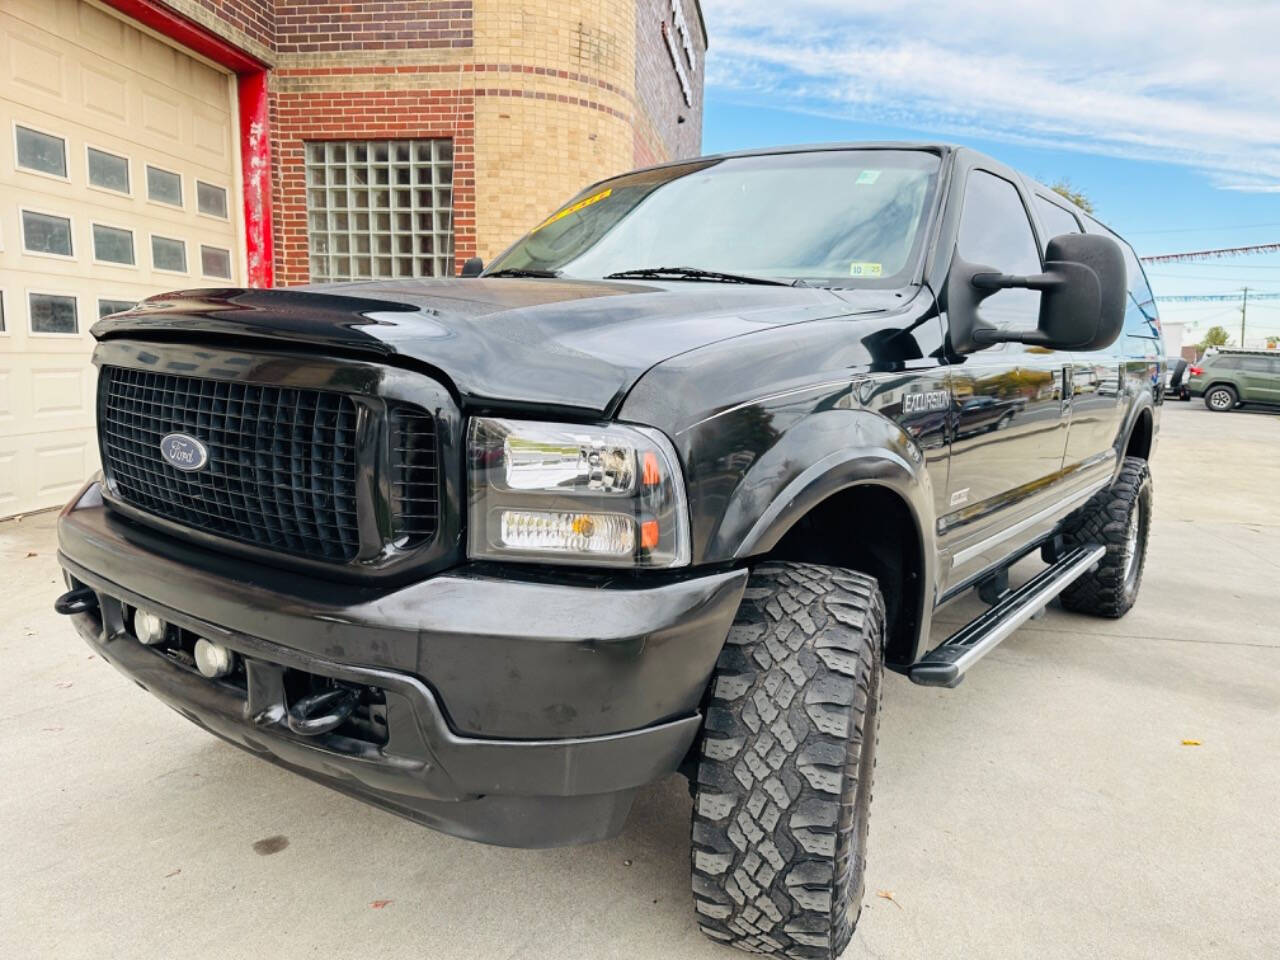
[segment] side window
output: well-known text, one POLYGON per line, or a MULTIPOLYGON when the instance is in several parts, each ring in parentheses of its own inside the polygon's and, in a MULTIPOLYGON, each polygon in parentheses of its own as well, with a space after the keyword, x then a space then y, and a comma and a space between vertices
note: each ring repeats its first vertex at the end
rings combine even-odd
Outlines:
MULTIPOLYGON (((960 256, 969 263, 988 266, 1007 274, 1027 275, 1040 273, 1042 265, 1035 235, 1018 191, 1011 182, 981 170, 970 173, 966 186, 957 247, 960 256)), ((984 300, 979 309, 981 318, 1001 328, 1034 328, 1038 322, 1040 293, 1028 290, 1003 290, 984 300)))
POLYGON ((1274 361, 1270 358, 1258 356, 1254 357, 1241 357, 1241 369, 1248 372, 1270 373, 1275 369, 1274 365, 1274 361))
POLYGON ((1073 234, 1082 232, 1081 228, 1074 215, 1059 205, 1043 197, 1036 195, 1034 200, 1038 214, 1046 229, 1046 240, 1065 234, 1073 234))
POLYGON ((1159 319, 1154 296, 1148 284, 1140 262, 1129 244, 1093 218, 1086 216, 1084 220, 1086 233, 1108 236, 1118 243, 1124 256, 1126 267, 1128 295, 1123 335, 1141 337, 1151 339, 1160 337, 1159 319))

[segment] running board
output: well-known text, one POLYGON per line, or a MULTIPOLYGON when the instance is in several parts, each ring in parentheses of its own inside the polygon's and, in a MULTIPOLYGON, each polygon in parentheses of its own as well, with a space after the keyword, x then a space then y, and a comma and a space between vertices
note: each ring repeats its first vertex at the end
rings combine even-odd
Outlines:
POLYGON ((957 631, 913 666, 909 672, 910 679, 917 684, 952 688, 958 685, 969 668, 1045 607, 1050 601, 1101 560, 1107 551, 1103 545, 1085 545, 1073 549, 1019 588, 1008 593, 996 604, 957 631))

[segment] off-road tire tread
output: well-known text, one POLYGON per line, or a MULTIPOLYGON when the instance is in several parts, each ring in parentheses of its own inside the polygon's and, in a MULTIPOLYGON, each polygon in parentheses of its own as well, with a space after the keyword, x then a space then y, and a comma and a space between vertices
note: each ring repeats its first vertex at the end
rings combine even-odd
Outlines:
POLYGON ((692 835, 692 879, 698 924, 710 938, 745 950, 807 960, 833 960, 850 940, 862 906, 867 816, 872 784, 883 670, 884 602, 875 579, 856 572, 807 564, 777 563, 756 567, 717 665, 708 706, 694 792, 692 835))
POLYGON ((1108 550, 1095 570, 1080 577, 1060 595, 1064 609, 1113 619, 1123 616, 1132 606, 1139 592, 1144 569, 1152 515, 1151 479, 1147 461, 1136 457, 1126 457, 1115 483, 1097 493, 1078 511, 1068 518, 1063 540, 1067 547, 1089 544, 1104 544, 1108 550), (1139 564, 1132 590, 1125 590, 1125 549, 1129 516, 1140 498, 1145 498, 1146 519, 1139 531, 1139 564))

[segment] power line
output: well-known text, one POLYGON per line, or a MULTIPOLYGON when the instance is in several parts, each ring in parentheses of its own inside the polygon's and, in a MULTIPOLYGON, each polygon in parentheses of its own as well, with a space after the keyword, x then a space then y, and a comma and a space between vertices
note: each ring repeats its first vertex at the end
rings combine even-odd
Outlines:
POLYGON ((1163 302, 1185 303, 1194 302, 1219 302, 1263 300, 1280 300, 1280 292, 1272 293, 1256 293, 1245 287, 1245 291, 1223 294, 1203 294, 1158 296, 1154 299, 1163 302))
POLYGON ((1234 247, 1149 256, 1138 258, 1145 263, 1165 263, 1188 262, 1209 259, 1221 259, 1226 257, 1272 253, 1280 253, 1280 242, 1234 247))
POLYGON ((1242 224, 1164 229, 1128 231, 1126 235, 1145 235, 1202 232, 1235 229, 1247 229, 1280 226, 1280 222, 1242 224))

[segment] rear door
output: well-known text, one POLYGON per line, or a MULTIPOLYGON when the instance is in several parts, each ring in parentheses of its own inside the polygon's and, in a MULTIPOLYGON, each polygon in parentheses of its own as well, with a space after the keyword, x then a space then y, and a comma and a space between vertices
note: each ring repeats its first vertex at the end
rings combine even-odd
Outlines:
POLYGON ((1241 401, 1271 404, 1280 404, 1280 357, 1262 356, 1244 356, 1239 358, 1241 371, 1239 377, 1242 388, 1241 401))
MULTIPOLYGON (((953 586, 1003 558, 1023 540, 1021 522, 1043 506, 1044 495, 1061 472, 1067 439, 1068 407, 1063 391, 1070 355, 1046 349, 1007 342, 956 358, 950 372, 956 411, 948 487, 949 512, 941 519, 945 543, 953 553, 953 566, 945 585, 953 586)), ((989 266, 1008 274, 1038 274, 1042 269, 1040 250, 1024 198, 1013 176, 976 166, 967 173, 955 252, 967 262, 989 266)), ((1037 326, 1041 294, 1027 290, 1004 290, 985 299, 979 309, 981 318, 1001 328, 1033 329, 1037 326)))

